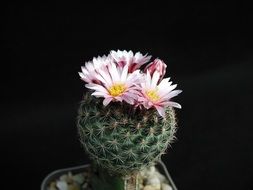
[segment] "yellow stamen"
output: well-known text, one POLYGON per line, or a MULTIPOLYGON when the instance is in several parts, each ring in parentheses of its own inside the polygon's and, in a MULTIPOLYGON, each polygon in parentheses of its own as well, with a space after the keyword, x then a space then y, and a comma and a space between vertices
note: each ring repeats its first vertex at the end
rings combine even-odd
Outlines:
POLYGON ((146 92, 147 95, 151 101, 156 101, 160 99, 159 94, 158 96, 157 90, 150 90, 146 92))
POLYGON ((114 97, 119 95, 123 93, 126 89, 125 85, 123 84, 118 83, 120 84, 115 84, 111 86, 108 90, 111 96, 115 96, 114 97))

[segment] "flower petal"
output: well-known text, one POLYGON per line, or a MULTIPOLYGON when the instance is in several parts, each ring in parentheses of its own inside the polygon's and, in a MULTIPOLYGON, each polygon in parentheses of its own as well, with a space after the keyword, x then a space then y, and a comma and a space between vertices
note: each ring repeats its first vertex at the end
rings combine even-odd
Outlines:
POLYGON ((121 82, 125 82, 127 78, 128 70, 128 65, 125 65, 123 68, 123 70, 121 76, 121 82))
POLYGON ((111 102, 113 98, 109 97, 107 99, 106 97, 103 101, 103 105, 106 106, 111 102))
POLYGON ((160 77, 160 74, 156 71, 155 71, 152 78, 151 85, 151 89, 155 89, 155 88, 157 85, 157 83, 160 77))
POLYGON ((90 89, 98 91, 103 92, 107 94, 108 92, 103 86, 96 84, 86 84, 85 86, 90 89))
POLYGON ((181 109, 182 108, 181 105, 175 102, 168 102, 168 104, 169 106, 181 109))
POLYGON ((157 110, 160 116, 161 115, 164 119, 165 117, 165 108, 160 106, 155 106, 155 107, 157 110))

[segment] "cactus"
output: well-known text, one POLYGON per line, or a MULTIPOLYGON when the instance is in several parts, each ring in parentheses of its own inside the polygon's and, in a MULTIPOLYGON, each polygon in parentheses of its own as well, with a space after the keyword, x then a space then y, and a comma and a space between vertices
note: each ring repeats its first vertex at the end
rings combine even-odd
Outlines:
POLYGON ((90 96, 88 93, 80 104, 78 120, 77 124, 80 136, 80 140, 83 146, 90 157, 100 167, 105 168, 110 174, 124 176, 140 170, 154 163, 160 158, 174 138, 174 135, 176 128, 175 116, 173 108, 168 108, 166 111, 166 117, 162 118, 158 116, 154 109, 150 110, 132 110, 132 106, 125 104, 112 104, 105 108, 100 100, 90 96))
POLYGON ((112 183, 116 190, 123 189, 138 189, 138 174, 141 170, 154 164, 161 159, 161 155, 164 154, 168 146, 175 139, 176 125, 175 113, 173 107, 182 108, 179 104, 170 100, 173 97, 182 92, 179 90, 174 90, 177 85, 170 85, 169 78, 163 79, 166 68, 164 62, 158 59, 146 66, 144 72, 139 68, 150 60, 150 56, 143 56, 139 53, 134 55, 131 51, 116 52, 112 51, 110 55, 96 58, 91 62, 87 62, 85 66, 79 74, 82 80, 86 81, 86 87, 96 92, 88 91, 82 100, 78 111, 77 126, 81 144, 93 162, 94 171, 100 174, 94 177, 94 186, 100 190, 108 188, 113 190, 112 183), (120 179, 124 180, 124 186, 121 180, 120 179))

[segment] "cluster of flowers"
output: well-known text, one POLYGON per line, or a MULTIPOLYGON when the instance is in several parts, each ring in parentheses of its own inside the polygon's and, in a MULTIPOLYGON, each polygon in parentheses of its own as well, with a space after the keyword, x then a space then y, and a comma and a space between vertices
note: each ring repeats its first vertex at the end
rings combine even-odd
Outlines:
POLYGON ((80 78, 88 84, 84 85, 95 92, 91 93, 96 97, 100 97, 104 98, 103 103, 106 107, 111 101, 117 101, 121 102, 123 101, 136 107, 144 108, 146 109, 155 108, 162 117, 165 117, 165 111, 166 107, 170 106, 178 108, 181 108, 181 105, 175 102, 171 101, 171 99, 181 93, 181 90, 174 90, 177 85, 170 82, 170 78, 163 78, 166 71, 166 65, 161 59, 156 59, 148 64, 141 71, 141 66, 149 62, 152 56, 143 55, 139 52, 134 54, 132 51, 119 51, 111 51, 109 55, 95 58, 91 61, 85 63, 85 66, 81 67, 82 72, 79 72, 80 78))

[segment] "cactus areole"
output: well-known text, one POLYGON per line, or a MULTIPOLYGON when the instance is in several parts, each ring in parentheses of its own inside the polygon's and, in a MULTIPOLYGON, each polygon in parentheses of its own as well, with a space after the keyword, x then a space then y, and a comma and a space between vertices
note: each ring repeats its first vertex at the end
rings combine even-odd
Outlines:
POLYGON ((77 125, 81 143, 87 153, 95 165, 112 175, 119 176, 129 176, 153 164, 159 160, 175 137, 176 125, 175 113, 173 107, 181 108, 180 104, 170 100, 181 92, 181 90, 173 90, 177 87, 171 83, 168 78, 163 78, 166 70, 166 64, 160 59, 150 62, 151 56, 143 55, 139 52, 135 54, 131 51, 117 51, 111 51, 109 55, 101 57, 95 58, 92 61, 86 62, 79 74, 85 85, 89 89, 85 94, 80 104, 77 121, 77 125))

